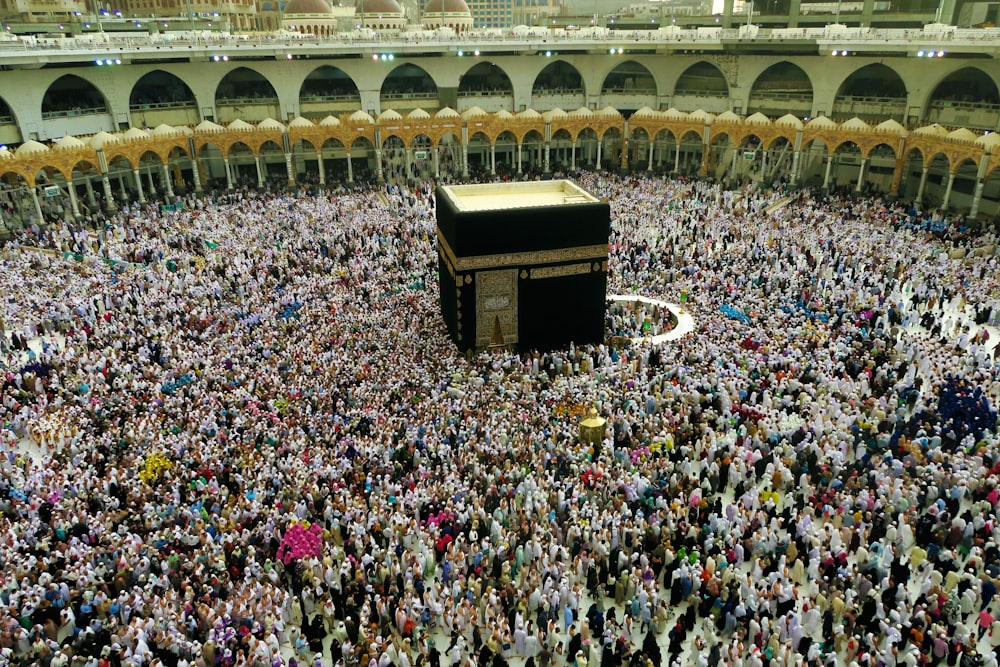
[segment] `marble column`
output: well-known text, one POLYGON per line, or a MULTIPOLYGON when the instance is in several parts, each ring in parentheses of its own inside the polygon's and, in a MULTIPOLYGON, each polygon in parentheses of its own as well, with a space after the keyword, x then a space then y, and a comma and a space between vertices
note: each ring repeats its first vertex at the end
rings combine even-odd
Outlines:
POLYGON ((203 192, 203 188, 197 158, 193 158, 190 160, 191 164, 192 175, 194 182, 195 192, 199 193, 203 192))
POLYGON ((942 203, 941 207, 943 210, 947 210, 949 206, 950 198, 952 193, 953 185, 955 177, 955 172, 949 172, 948 180, 944 197, 942 203))
POLYGON ((140 172, 138 168, 133 169, 133 173, 135 182, 138 192, 138 202, 141 204, 145 204, 147 201, 144 192, 140 172))
POLYGON ((67 180, 67 187, 69 195, 72 214, 75 219, 79 219, 81 216, 75 189, 72 179, 67 180))
POLYGON ((162 172, 162 181, 164 185, 164 189, 167 196, 172 199, 174 197, 174 193, 169 171, 169 166, 165 163, 161 164, 162 172))
POLYGON ((319 177, 319 181, 320 185, 325 185, 326 183, 325 167, 322 152, 321 150, 317 150, 316 155, 319 177))
POLYGON ((917 193, 914 202, 914 206, 919 206, 923 198, 924 191, 929 171, 929 167, 923 167, 917 193))
POLYGON ((105 200, 105 207, 108 212, 113 212, 117 210, 111 187, 110 181, 106 173, 102 175, 102 182, 105 200))

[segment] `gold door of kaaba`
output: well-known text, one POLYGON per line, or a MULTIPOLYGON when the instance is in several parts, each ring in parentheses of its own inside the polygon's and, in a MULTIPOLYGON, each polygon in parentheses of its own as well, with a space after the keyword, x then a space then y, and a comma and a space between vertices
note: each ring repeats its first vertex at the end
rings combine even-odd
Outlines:
POLYGON ((517 294, 518 288, 517 269, 504 270, 480 271, 475 273, 476 301, 476 348, 484 348, 518 344, 518 305, 517 294))

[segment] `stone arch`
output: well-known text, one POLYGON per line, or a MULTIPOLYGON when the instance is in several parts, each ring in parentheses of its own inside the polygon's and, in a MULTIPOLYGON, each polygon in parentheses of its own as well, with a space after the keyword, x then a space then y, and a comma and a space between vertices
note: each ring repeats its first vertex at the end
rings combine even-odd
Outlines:
POLYGON ((508 73, 501 66, 489 61, 485 61, 477 63, 461 74, 458 81, 457 98, 459 110, 463 110, 473 106, 477 106, 489 112, 496 112, 502 110, 513 112, 515 95, 512 81, 508 73))
MULTIPOLYGON (((384 79, 380 91, 380 107, 384 110, 393 108, 393 102, 398 102, 402 100, 429 100, 438 98, 438 87, 436 82, 424 68, 412 63, 404 63, 394 68, 384 79)), ((425 104, 425 107, 434 106, 425 104)))
POLYGON ((24 140, 20 129, 20 121, 14 108, 9 105, 3 97, 0 97, 0 145, 19 143, 24 140))
MULTIPOLYGON (((256 158, 260 163, 262 175, 269 180, 277 180, 282 183, 287 177, 287 166, 285 160, 284 147, 273 139, 267 139, 258 146, 256 152, 256 158)), ((296 164, 293 159, 293 171, 296 164)))
POLYGON ((513 96, 514 92, 511 78, 503 68, 490 61, 482 61, 472 66, 459 78, 458 93, 459 97, 466 95, 474 95, 493 94, 513 96))
POLYGON ((610 126, 601 135, 600 142, 601 152, 600 167, 615 169, 621 164, 621 155, 626 146, 623 128, 618 126, 610 126))
POLYGON ((804 117, 810 114, 813 102, 813 84, 807 73, 797 64, 787 61, 782 61, 771 65, 758 75, 751 86, 746 111, 748 115, 759 112, 772 117, 779 116, 789 113, 799 117, 804 117))
POLYGON ((470 172, 479 171, 489 171, 490 159, 489 149, 493 144, 492 140, 485 130, 479 130, 474 132, 470 129, 467 148, 467 153, 469 160, 469 168, 470 172))
POLYGON ((345 104, 361 109, 361 99, 359 89, 354 79, 341 68, 328 64, 324 64, 312 70, 303 80, 298 92, 298 98, 302 115, 308 115, 307 111, 313 111, 315 116, 322 116, 331 111, 345 111, 339 107, 345 104))
POLYGON ((843 121, 856 116, 867 121, 881 121, 890 118, 903 122, 905 115, 908 91, 902 77, 892 68, 880 63, 873 63, 855 70, 842 81, 835 96, 831 116, 834 120, 843 121))
POLYGON ((142 109, 144 105, 148 106, 166 104, 174 106, 196 106, 195 95, 189 86, 178 76, 160 69, 155 69, 148 72, 138 79, 130 91, 129 104, 131 110, 142 109))
POLYGON ((433 152, 434 142, 428 134, 420 130, 404 139, 405 148, 403 152, 403 171, 407 179, 417 178, 421 179, 433 176, 434 157, 433 152))
POLYGON ((395 133, 391 133, 381 137, 381 156, 384 178, 390 182, 398 182, 404 178, 406 174, 407 157, 406 142, 401 136, 395 133))
POLYGON ((531 95, 533 101, 541 96, 562 95, 585 96, 586 92, 583 77, 577 68, 565 60, 558 59, 545 66, 536 76, 533 82, 531 95))
POLYGON ((593 128, 588 126, 581 129, 576 135, 575 140, 578 146, 576 160, 578 166, 584 166, 590 168, 595 167, 597 144, 599 140, 598 132, 593 128))
POLYGON ((658 95, 658 88, 655 77, 645 65, 630 59, 615 65, 603 79, 601 91, 602 95, 612 92, 637 94, 638 95, 658 95))
POLYGON ((347 154, 351 157, 354 180, 373 180, 372 177, 374 167, 375 149, 375 145, 371 139, 365 136, 359 136, 354 138, 346 148, 347 154))
POLYGON ((0 95, 0 125, 5 124, 13 124, 18 125, 19 121, 16 113, 13 107, 10 106, 4 98, 0 95))
POLYGON ((515 132, 506 128, 496 136, 494 141, 496 160, 496 173, 504 175, 516 172, 517 148, 518 141, 515 132))
POLYGON ((43 119, 63 117, 77 110, 82 113, 108 113, 110 109, 105 95, 95 84, 79 76, 71 74, 64 74, 51 83, 46 90, 42 99, 41 110, 43 119))
POLYGON ((892 187, 892 182, 897 163, 898 146, 894 146, 889 142, 881 142, 870 147, 866 150, 862 147, 863 155, 867 161, 862 178, 863 178, 862 189, 867 192, 876 193, 888 193, 892 187))
POLYGON ((276 118, 280 116, 279 96, 276 88, 268 78, 255 69, 248 67, 237 67, 226 74, 217 85, 214 98, 218 122, 225 124, 237 119, 253 122, 262 120, 269 117, 276 118))
POLYGON ((958 125, 980 129, 995 129, 997 112, 1000 112, 1000 91, 994 78, 979 67, 967 66, 955 70, 943 77, 933 88, 928 98, 922 116, 926 123, 938 123, 949 126, 958 125))
POLYGON ((904 199, 909 200, 913 200, 916 195, 924 164, 925 157, 922 149, 918 147, 907 147, 902 156, 902 172, 899 190, 899 196, 904 199))
POLYGON ((242 180, 250 182, 256 182, 257 178, 256 169, 256 163, 257 155, 252 146, 248 142, 242 141, 236 141, 229 145, 225 152, 225 157, 229 160, 229 164, 234 183, 238 184, 242 180))
POLYGON ((971 202, 978 176, 978 165, 972 157, 967 156, 959 158, 952 168, 954 175, 950 196, 947 203, 949 209, 968 209, 971 202))
POLYGON ((538 172, 542 171, 543 165, 543 156, 544 138, 541 132, 536 129, 530 129, 521 137, 522 149, 522 155, 523 169, 527 171, 534 171, 538 172))
POLYGON ((673 90, 672 105, 683 111, 692 111, 701 108, 714 113, 729 109, 730 91, 729 84, 725 76, 718 66, 708 61, 698 61, 685 69, 678 78, 673 90))
POLYGON ((216 105, 228 103, 233 100, 260 99, 273 99, 277 101, 278 95, 274 86, 267 77, 251 67, 242 66, 230 70, 220 81, 216 88, 215 97, 216 105))

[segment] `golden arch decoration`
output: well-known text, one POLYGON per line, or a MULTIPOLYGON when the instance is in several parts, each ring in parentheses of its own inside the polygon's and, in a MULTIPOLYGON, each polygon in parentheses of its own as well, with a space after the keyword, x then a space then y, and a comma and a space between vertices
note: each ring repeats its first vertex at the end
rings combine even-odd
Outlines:
POLYGON ((0 173, 18 176, 31 186, 35 185, 35 175, 45 169, 54 170, 70 178, 78 164, 106 165, 120 158, 135 169, 144 153, 153 151, 164 164, 178 151, 189 159, 200 158, 205 147, 213 146, 227 157, 236 142, 244 143, 257 156, 268 141, 282 148, 291 146, 293 152, 308 150, 314 153, 332 138, 351 151, 359 139, 364 139, 373 147, 377 146, 376 135, 397 136, 410 148, 417 136, 425 135, 437 146, 449 135, 459 140, 480 134, 494 147, 500 135, 509 132, 521 145, 565 130, 575 142, 584 131, 593 131, 602 142, 611 132, 627 141, 640 129, 653 139, 668 131, 676 143, 701 144, 704 153, 713 142, 726 136, 739 143, 752 134, 769 146, 780 137, 804 151, 815 142, 822 142, 828 155, 847 141, 855 143, 866 158, 877 145, 885 144, 892 148, 898 161, 912 159, 912 151, 919 151, 921 164, 928 168, 938 154, 945 158, 951 171, 967 159, 978 166, 985 157, 989 162, 987 173, 991 174, 1000 164, 1000 155, 987 154, 987 148, 968 138, 912 132, 904 135, 872 128, 843 128, 830 123, 798 130, 793 127, 746 123, 744 119, 733 118, 713 123, 711 119, 669 118, 657 113, 625 120, 621 115, 595 113, 552 117, 548 127, 542 115, 515 116, 486 113, 465 119, 457 117, 393 119, 383 125, 342 114, 337 125, 296 125, 283 130, 278 126, 261 128, 250 126, 243 129, 220 128, 156 136, 127 138, 120 134, 103 145, 103 160, 90 145, 51 149, 25 155, 7 154, 0 158, 0 173))

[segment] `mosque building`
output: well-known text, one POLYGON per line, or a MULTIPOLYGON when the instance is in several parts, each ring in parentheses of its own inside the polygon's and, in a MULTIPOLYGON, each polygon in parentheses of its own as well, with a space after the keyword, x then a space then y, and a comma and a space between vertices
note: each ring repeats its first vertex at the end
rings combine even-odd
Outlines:
MULTIPOLYGON (((325 0, 292 0, 280 6, 282 33, 179 31, 86 33, 47 39, 6 35, 19 48, 0 50, 0 168, 16 200, 30 201, 46 183, 61 187, 62 197, 114 203, 102 181, 116 182, 115 192, 136 191, 140 174, 146 189, 201 189, 208 182, 225 185, 243 173, 261 179, 280 172, 293 184, 304 174, 350 178, 360 168, 382 177, 388 155, 405 161, 408 175, 453 160, 464 174, 472 167, 513 174, 583 167, 687 174, 736 182, 779 180, 822 187, 844 185, 979 215, 996 215, 1000 196, 994 148, 1000 123, 1000 37, 995 29, 932 24, 919 28, 832 24, 821 27, 787 27, 800 21, 789 16, 781 26, 697 27, 616 30, 609 27, 523 26, 482 30, 465 0, 429 0, 416 12, 392 0, 357 0, 356 6, 332 6, 325 0)), ((238 0, 222 12, 235 27, 255 22, 238 0)))

